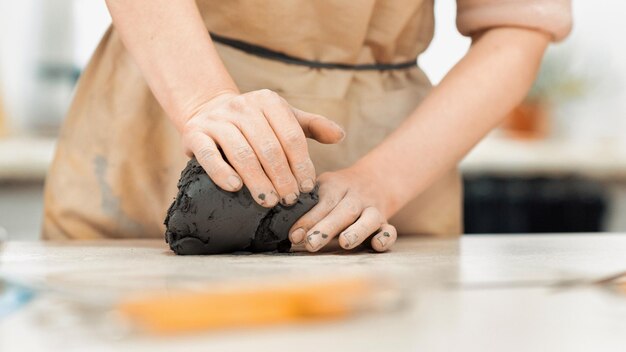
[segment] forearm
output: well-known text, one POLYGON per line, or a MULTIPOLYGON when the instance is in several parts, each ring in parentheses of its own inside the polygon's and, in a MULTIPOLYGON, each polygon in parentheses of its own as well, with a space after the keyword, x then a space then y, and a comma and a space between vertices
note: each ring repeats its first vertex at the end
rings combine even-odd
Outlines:
POLYGON ((469 150, 504 118, 509 111, 521 102, 532 84, 539 68, 543 54, 549 42, 549 36, 538 31, 510 28, 502 28, 488 31, 474 42, 467 54, 448 74, 401 126, 382 143, 354 165, 355 169, 374 174, 373 178, 381 181, 389 198, 384 210, 390 216, 425 189, 444 173, 454 167, 469 150))
POLYGON ((191 0, 168 1, 164 0, 107 0, 107 5, 111 14, 115 28, 119 33, 127 49, 138 65, 152 91, 161 105, 178 129, 182 129, 184 122, 199 108, 202 103, 223 92, 237 92, 237 87, 227 72, 212 43, 195 2, 191 0))

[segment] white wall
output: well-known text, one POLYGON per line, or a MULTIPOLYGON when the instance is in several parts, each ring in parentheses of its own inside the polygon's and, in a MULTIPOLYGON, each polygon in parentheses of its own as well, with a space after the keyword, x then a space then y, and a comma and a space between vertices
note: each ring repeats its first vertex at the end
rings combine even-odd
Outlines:
POLYGON ((38 69, 42 63, 48 63, 55 67, 75 67, 80 70, 86 63, 110 21, 104 0, 0 0, 0 89, 12 129, 25 133, 34 126, 43 127, 60 123, 71 97, 73 87, 71 81, 66 79, 42 79, 42 74, 38 69))
POLYGON ((456 14, 456 8, 455 1, 449 0, 435 0, 435 34, 432 43, 423 55, 419 59, 419 64, 434 84, 438 84, 441 80, 454 64, 463 57, 470 45, 470 39, 464 37, 457 31, 455 22, 456 14))
MULTIPOLYGON (((563 42, 552 46, 549 50, 548 55, 569 57, 568 68, 571 74, 587 76, 591 82, 585 96, 558 107, 554 112, 555 132, 553 138, 574 140, 584 142, 601 140, 614 142, 626 150, 626 20, 626 0, 604 0, 599 2, 582 0, 573 0, 574 27, 570 36, 563 42)), ((465 53, 469 45, 469 40, 461 36, 455 28, 455 6, 452 0, 436 0, 436 27, 435 36, 431 46, 419 60, 420 64, 434 83, 438 83, 448 71, 465 53)))

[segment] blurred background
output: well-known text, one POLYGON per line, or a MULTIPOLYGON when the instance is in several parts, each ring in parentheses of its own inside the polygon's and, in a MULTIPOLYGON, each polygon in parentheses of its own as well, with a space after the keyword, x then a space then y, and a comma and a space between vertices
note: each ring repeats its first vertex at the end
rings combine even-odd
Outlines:
MULTIPOLYGON (((503 125, 477 146, 461 164, 465 186, 465 227, 467 234, 480 233, 626 231, 626 49, 619 34, 626 33, 626 24, 623 20, 626 2, 618 0, 605 0, 600 7, 592 1, 574 1, 574 30, 567 40, 550 48, 536 83, 525 101, 509 115, 503 125)), ((104 1, 88 0, 0 0, 0 226, 5 227, 11 239, 36 239, 39 235, 42 212, 42 190, 47 168, 53 156, 55 138, 73 94, 74 85, 110 21, 104 1)), ((435 85, 468 48, 470 42, 456 31, 454 0, 438 0, 436 4, 436 33, 432 45, 418 61, 435 85)))

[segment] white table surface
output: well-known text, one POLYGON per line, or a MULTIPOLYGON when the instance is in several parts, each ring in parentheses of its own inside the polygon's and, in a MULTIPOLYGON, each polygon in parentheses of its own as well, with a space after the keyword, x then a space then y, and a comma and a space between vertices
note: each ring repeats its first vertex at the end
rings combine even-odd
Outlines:
POLYGON ((142 335, 120 335, 102 330, 88 320, 81 320, 67 313, 58 296, 41 295, 24 308, 0 321, 0 352, 36 350, 89 351, 169 351, 178 349, 188 351, 530 351, 626 351, 626 296, 606 288, 585 286, 559 290, 552 287, 510 287, 519 284, 580 278, 593 278, 626 270, 626 234, 587 234, 538 236, 523 235, 503 236, 466 236, 459 240, 402 239, 392 252, 380 255, 364 252, 348 255, 332 252, 319 255, 232 255, 193 257, 176 257, 159 241, 73 242, 8 242, 0 254, 0 273, 24 280, 46 280, 63 284, 73 289, 99 292, 156 286, 168 287, 179 282, 181 273, 207 281, 219 281, 227 278, 300 277, 356 272, 388 275, 402 281, 408 290, 408 305, 399 311, 368 315, 338 322, 272 327, 254 330, 233 330, 167 338, 142 335), (457 284, 468 285, 492 281, 496 288, 459 288, 457 284))

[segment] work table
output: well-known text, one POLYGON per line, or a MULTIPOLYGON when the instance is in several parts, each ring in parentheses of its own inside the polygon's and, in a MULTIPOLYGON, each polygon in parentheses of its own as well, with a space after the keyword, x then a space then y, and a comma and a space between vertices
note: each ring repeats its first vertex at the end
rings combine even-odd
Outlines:
POLYGON ((207 282, 273 277, 316 277, 355 273, 373 273, 399 280, 406 290, 407 302, 401 309, 382 313, 373 313, 341 321, 269 327, 252 330, 231 330, 172 337, 104 333, 86 320, 71 318, 57 298, 40 295, 27 305, 0 321, 0 351, 7 352, 33 349, 75 351, 170 351, 174 349, 212 351, 294 350, 303 351, 540 351, 623 351, 626 344, 626 293, 613 288, 589 285, 553 286, 564 280, 595 279, 626 270, 626 234, 578 234, 574 235, 531 235, 465 236, 457 240, 401 238, 391 253, 377 254, 365 251, 347 254, 337 250, 315 255, 304 253, 176 257, 160 240, 139 240, 64 242, 7 242, 0 253, 0 273, 6 277, 35 282, 45 280, 63 286, 67 291, 101 292, 174 286, 181 283, 181 276, 207 282))

